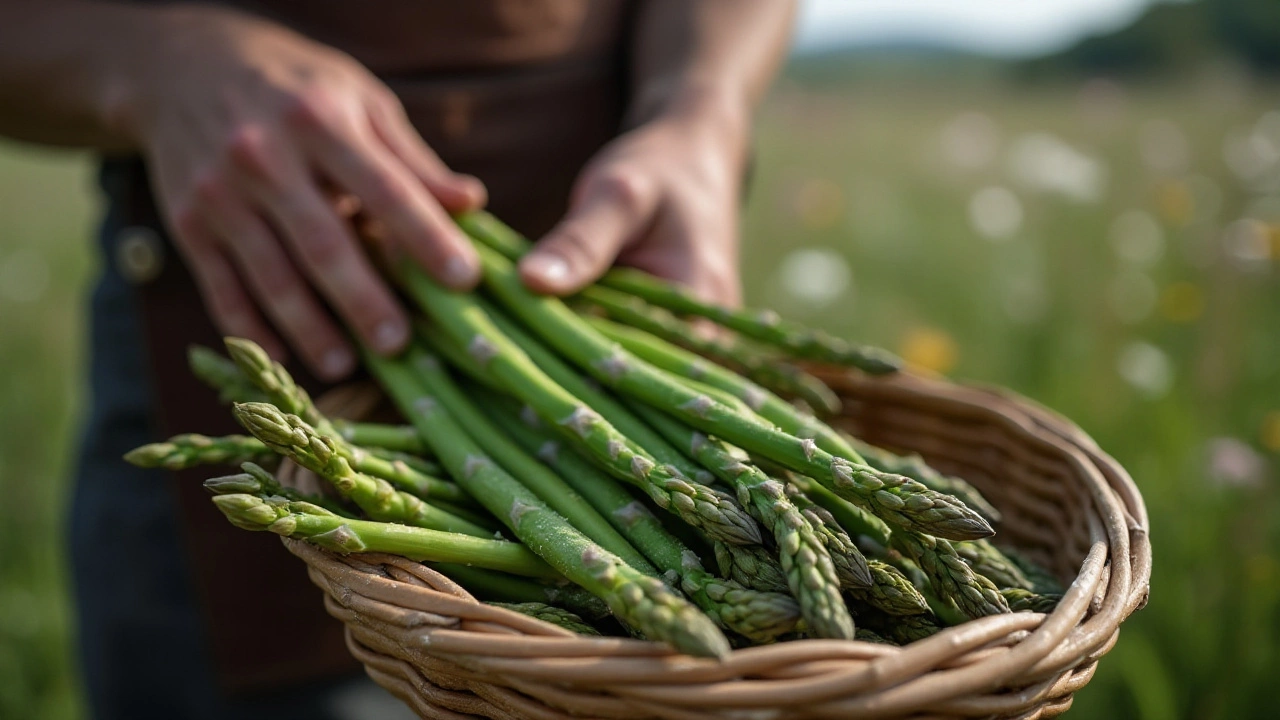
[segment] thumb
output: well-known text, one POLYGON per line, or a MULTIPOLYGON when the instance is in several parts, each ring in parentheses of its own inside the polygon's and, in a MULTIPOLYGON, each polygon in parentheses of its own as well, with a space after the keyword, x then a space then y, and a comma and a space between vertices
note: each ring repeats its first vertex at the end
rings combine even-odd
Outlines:
POLYGON ((574 293, 600 277, 613 263, 620 251, 648 228, 657 204, 657 192, 636 173, 617 168, 584 177, 568 215, 540 241, 520 263, 519 269, 526 285, 536 292, 559 295, 574 293))

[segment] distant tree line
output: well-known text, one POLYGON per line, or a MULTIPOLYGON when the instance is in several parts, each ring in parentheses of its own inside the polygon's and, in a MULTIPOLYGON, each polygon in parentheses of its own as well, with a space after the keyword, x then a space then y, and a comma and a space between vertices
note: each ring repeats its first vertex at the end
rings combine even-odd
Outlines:
POLYGON ((1211 59, 1224 56, 1236 59, 1262 74, 1280 75, 1280 0, 1199 0, 1194 2, 1156 3, 1138 21, 1118 31, 1085 39, 1063 52, 1023 63, 1021 69, 1031 75, 1071 73, 1153 75, 1185 69, 1211 59))

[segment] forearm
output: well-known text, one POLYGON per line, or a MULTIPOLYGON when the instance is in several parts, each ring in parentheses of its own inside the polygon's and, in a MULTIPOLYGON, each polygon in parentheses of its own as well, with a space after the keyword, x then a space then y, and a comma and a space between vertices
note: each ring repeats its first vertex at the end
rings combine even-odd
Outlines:
POLYGON ((74 0, 0 0, 0 134, 24 140, 57 145, 93 147, 109 151, 135 150, 136 142, 129 130, 125 110, 131 66, 142 49, 157 42, 166 10, 156 6, 117 2, 74 0))
POLYGON ((714 116, 724 129, 745 136, 750 113, 775 73, 789 38, 795 6, 794 0, 646 0, 639 13, 634 52, 634 92, 626 120, 631 127, 672 112, 714 116))

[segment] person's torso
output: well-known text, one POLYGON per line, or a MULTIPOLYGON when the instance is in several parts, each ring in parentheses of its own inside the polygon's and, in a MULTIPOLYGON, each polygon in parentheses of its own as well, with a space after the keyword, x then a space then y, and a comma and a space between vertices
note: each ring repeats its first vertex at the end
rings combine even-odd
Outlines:
POLYGON ((347 52, 376 73, 388 77, 495 71, 549 64, 609 62, 623 41, 629 10, 628 0, 367 0, 357 3, 346 0, 223 0, 228 5, 274 20, 321 42, 347 52))

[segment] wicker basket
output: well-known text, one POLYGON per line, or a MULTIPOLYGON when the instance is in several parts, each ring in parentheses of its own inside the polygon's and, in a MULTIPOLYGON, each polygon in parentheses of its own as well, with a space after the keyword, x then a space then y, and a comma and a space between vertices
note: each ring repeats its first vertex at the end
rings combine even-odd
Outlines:
MULTIPOLYGON (((385 555, 339 556, 287 539, 289 549, 308 564, 312 580, 323 589, 328 612, 345 623, 349 648, 375 680, 426 718, 672 718, 939 718, 948 717, 1048 718, 1068 710, 1074 693, 1089 681, 1099 659, 1115 644, 1120 623, 1147 600, 1151 555, 1143 500, 1125 471, 1070 422, 1010 394, 908 375, 879 380, 852 373, 829 373, 826 378, 845 401, 845 425, 872 443, 920 453, 941 470, 970 479, 1003 512, 999 541, 1017 546, 1072 584, 1052 614, 1019 613, 982 618, 902 648, 854 641, 806 640, 738 650, 725 663, 683 656, 657 644, 621 638, 587 638, 512 612, 480 604, 452 581, 416 563, 385 555)), ((348 388, 323 398, 327 412, 359 418, 371 410, 370 390, 348 388)))

